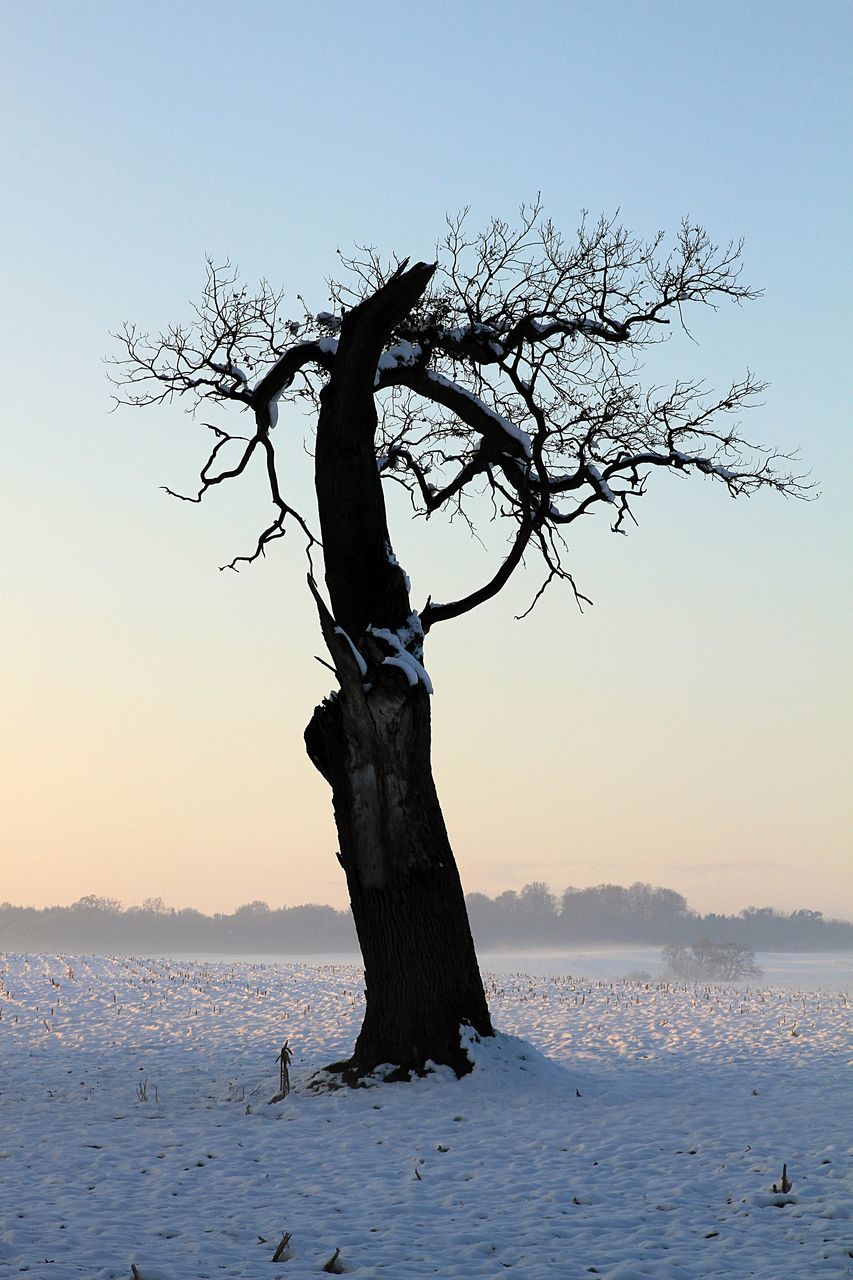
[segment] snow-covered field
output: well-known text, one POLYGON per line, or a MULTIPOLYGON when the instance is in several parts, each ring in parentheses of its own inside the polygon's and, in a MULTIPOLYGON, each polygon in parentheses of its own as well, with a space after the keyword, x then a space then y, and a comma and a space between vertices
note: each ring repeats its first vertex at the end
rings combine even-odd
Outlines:
POLYGON ((494 1020, 505 1036, 470 1047, 476 1069, 460 1083, 443 1071, 412 1084, 318 1093, 305 1089, 311 1071, 348 1052, 359 1026, 362 1002, 361 973, 350 966, 5 956, 0 965, 0 1275, 63 1280, 132 1280, 177 1280, 228 1277, 306 1280, 332 1270, 359 1277, 516 1277, 520 1280, 590 1280, 847 1277, 853 1274, 853 1185, 850 1161, 850 1000, 843 992, 769 987, 695 989, 608 979, 497 974, 487 979, 494 1020), (278 1053, 286 1036, 294 1051, 294 1092, 281 1104, 268 1104, 279 1085, 278 1053), (784 1161, 793 1189, 777 1194, 784 1161), (291 1239, 273 1263, 285 1231, 291 1239))

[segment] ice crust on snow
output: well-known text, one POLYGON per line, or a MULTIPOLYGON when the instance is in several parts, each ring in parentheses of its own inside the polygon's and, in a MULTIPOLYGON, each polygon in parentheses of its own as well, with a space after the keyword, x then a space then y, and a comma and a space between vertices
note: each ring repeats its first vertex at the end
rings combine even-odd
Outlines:
POLYGON ((364 1013, 363 970, 353 964, 4 955, 0 960, 0 1185, 0 1274, 62 1280, 128 1280, 132 1259, 144 1280, 315 1280, 337 1247, 346 1275, 362 1280, 494 1280, 498 1275, 521 1280, 764 1280, 848 1280, 853 1197, 844 1125, 849 1106, 850 998, 834 989, 786 990, 768 985, 705 987, 606 978, 486 972, 484 981, 499 1037, 479 1040, 465 1027, 461 1036, 475 1069, 459 1082, 443 1067, 412 1083, 314 1094, 307 1086, 317 1069, 349 1054, 364 1013), (281 1104, 267 1104, 278 1089, 278 1053, 285 1036, 294 1052, 292 1094, 281 1104), (785 1196, 772 1192, 785 1160, 793 1186, 785 1196), (285 1229, 292 1233, 286 1262, 270 1262, 285 1229))

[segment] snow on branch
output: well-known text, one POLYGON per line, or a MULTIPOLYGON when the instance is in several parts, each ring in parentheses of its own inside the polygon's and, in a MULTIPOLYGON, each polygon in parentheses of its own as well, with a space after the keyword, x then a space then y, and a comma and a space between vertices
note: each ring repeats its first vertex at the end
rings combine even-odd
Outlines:
POLYGON ((368 670, 367 665, 363 656, 345 630, 338 626, 334 626, 334 634, 339 635, 343 638, 348 645, 355 661, 362 679, 366 679, 368 670))
MULTIPOLYGON (((368 307, 378 336, 362 374, 375 402, 377 422, 365 418, 377 460, 374 480, 406 489, 415 515, 445 511, 475 533, 484 515, 508 528, 508 550, 482 583, 448 605, 429 602, 422 612, 423 629, 473 609, 498 593, 523 563, 538 556, 545 570, 541 591, 556 579, 568 582, 580 604, 564 536, 570 523, 604 510, 613 531, 625 533, 653 473, 699 474, 723 485, 733 497, 765 489, 807 498, 812 488, 786 455, 751 444, 737 420, 764 390, 749 372, 716 397, 694 382, 676 381, 669 389, 642 384, 643 351, 685 329, 692 310, 748 301, 759 294, 742 280, 741 243, 716 244, 702 227, 686 219, 673 236, 634 237, 614 218, 582 218, 574 235, 566 238, 544 214, 539 199, 521 208, 515 221, 494 218, 483 232, 469 232, 467 213, 449 220, 437 264, 383 259, 370 247, 342 260, 344 280, 331 283, 331 308, 284 315, 283 293, 263 281, 253 292, 242 286, 233 267, 208 264, 206 284, 190 321, 153 337, 129 324, 117 336, 122 354, 112 362, 118 403, 146 406, 184 397, 192 410, 213 407, 223 415, 223 424, 204 423, 215 435, 190 502, 263 459, 274 515, 251 553, 230 565, 257 559, 292 520, 304 531, 309 551, 319 545, 306 520, 282 497, 273 442, 282 403, 301 400, 317 413, 322 389, 341 364, 351 312, 368 307), (414 302, 385 322, 382 299, 405 272, 414 302), (237 413, 248 414, 254 428, 238 434, 224 424, 237 413)), ((385 656, 423 683, 406 646, 385 656)))
MULTIPOLYGON (((530 436, 523 430, 487 404, 472 391, 452 381, 437 370, 426 369, 420 378, 415 377, 407 384, 416 390, 420 390, 425 397, 450 409, 461 420, 478 432, 486 439, 495 443, 499 451, 519 453, 529 460, 532 454, 532 444, 530 436)), ((405 374, 399 379, 405 381, 405 374)))
POLYGON ((410 687, 416 687, 420 682, 430 696, 434 692, 431 680, 422 662, 424 632, 421 620, 417 614, 412 614, 406 626, 396 631, 374 626, 369 627, 369 634, 387 645, 391 652, 382 659, 381 665, 395 667, 403 672, 410 687))

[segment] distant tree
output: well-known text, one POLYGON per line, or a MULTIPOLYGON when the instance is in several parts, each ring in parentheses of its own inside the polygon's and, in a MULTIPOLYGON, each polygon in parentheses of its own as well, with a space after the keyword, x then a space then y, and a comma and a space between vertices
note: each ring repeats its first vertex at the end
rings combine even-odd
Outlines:
POLYGON ((760 976, 762 971, 756 960, 753 949, 743 944, 730 942, 720 944, 704 938, 689 946, 684 944, 668 944, 663 950, 662 955, 668 974, 681 980, 690 982, 707 981, 734 981, 745 977, 760 976))
POLYGON ((685 898, 675 891, 638 882, 632 885, 629 890, 630 908, 637 918, 652 927, 657 928, 664 923, 682 919, 687 916, 688 910, 685 898))
POLYGON ((122 911, 122 905, 119 899, 94 895, 90 894, 82 897, 72 904, 71 909, 77 911, 87 911, 109 913, 117 913, 122 911))
POLYGON ((546 884, 542 882, 531 882, 523 887, 520 893, 518 901, 520 910, 531 917, 540 920, 543 924, 556 915, 557 905, 557 899, 551 892, 546 884))
POLYGON ((400 1076, 423 1071, 429 1060, 468 1071, 458 1027, 465 1022, 487 1037, 492 1030, 458 873, 434 786, 430 760, 430 680, 424 665, 424 641, 430 632, 496 597, 523 563, 539 562, 542 576, 530 608, 552 582, 562 581, 583 601, 568 563, 564 534, 575 523, 606 511, 612 530, 625 533, 653 472, 705 477, 736 497, 767 488, 795 495, 803 488, 772 453, 757 451, 740 434, 737 417, 762 388, 749 373, 715 397, 687 379, 663 388, 640 383, 639 359, 692 306, 745 301, 756 294, 740 280, 740 245, 716 246, 702 228, 685 222, 668 253, 661 235, 642 243, 613 220, 583 221, 574 240, 567 243, 535 203, 515 226, 495 219, 481 235, 468 235, 464 216, 450 222, 438 262, 384 264, 373 250, 345 262, 346 279, 331 286, 332 309, 282 317, 282 295, 264 282, 254 293, 239 284, 235 270, 211 265, 193 323, 173 326, 155 337, 125 326, 117 379, 124 404, 151 405, 184 396, 193 408, 203 407, 213 439, 192 503, 259 463, 273 510, 253 549, 227 567, 257 560, 292 526, 304 536, 311 564, 308 579, 339 688, 316 709, 304 736, 309 756, 332 790, 339 849, 365 965, 367 1012, 351 1059, 337 1068, 352 1082, 382 1063, 398 1064, 400 1076), (485 512, 508 533, 507 551, 483 579, 454 600, 439 590, 414 611, 408 578, 394 553, 384 501, 387 484, 404 488, 418 516, 444 511, 472 529, 485 512), (317 427, 311 448, 319 527, 293 504, 277 461, 275 427, 282 402, 299 401, 313 410, 317 427), (321 557, 328 597, 316 582, 321 557))
POLYGON ((744 944, 730 942, 717 945, 714 961, 716 976, 725 981, 730 981, 748 977, 760 976, 763 972, 756 960, 754 951, 751 947, 744 944))
POLYGON ((673 891, 638 882, 628 888, 618 885, 604 884, 582 889, 568 887, 562 895, 559 918, 561 936, 567 938, 574 936, 606 942, 643 941, 658 942, 668 937, 678 936, 691 918, 684 897, 673 891))
POLYGON ((146 912, 158 915, 167 914, 169 910, 163 898, 159 896, 155 897, 148 897, 143 900, 141 909, 146 912))

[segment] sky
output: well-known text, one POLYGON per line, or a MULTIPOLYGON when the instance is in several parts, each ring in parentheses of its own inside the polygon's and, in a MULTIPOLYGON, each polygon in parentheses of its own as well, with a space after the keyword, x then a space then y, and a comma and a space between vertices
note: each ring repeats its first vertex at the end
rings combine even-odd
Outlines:
MULTIPOLYGON (((361 244, 429 260, 449 214, 470 205, 472 226, 509 216, 540 190, 547 214, 570 235, 582 209, 619 215, 640 236, 675 230, 684 214, 703 223, 717 241, 745 237, 745 274, 763 298, 696 319, 693 341, 674 335, 661 367, 721 387, 749 368, 771 385, 746 424, 753 439, 799 452, 821 495, 811 503, 765 494, 733 503, 720 484, 657 476, 628 539, 592 520, 572 538, 572 572, 595 605, 581 616, 568 592, 551 591, 526 622, 513 621, 539 584, 532 575, 471 616, 435 628, 426 653, 434 688, 434 770, 465 888, 492 894, 539 879, 553 887, 644 881, 675 888, 702 911, 769 905, 851 918, 851 533, 849 64, 853 11, 846 3, 505 3, 216 3, 1 3, 0 20, 5 304, 0 322, 5 371, 0 433, 2 660, 0 667, 0 899, 31 904, 68 903, 87 893, 228 912, 245 901, 346 903, 327 788, 305 756, 301 731, 329 685, 298 539, 290 534, 263 562, 234 575, 217 567, 251 545, 269 514, 259 476, 225 487, 199 508, 171 500, 159 487, 189 488, 205 456, 206 433, 176 406, 154 411, 112 410, 104 358, 117 353, 109 334, 130 319, 154 331, 186 316, 204 281, 204 254, 233 260, 250 283, 263 276, 322 310, 340 250, 361 244)), ((482 580, 487 554, 458 529, 417 525, 392 503, 391 535, 418 602, 482 580)), ((297 491, 311 492, 297 421, 286 449, 297 491)))

